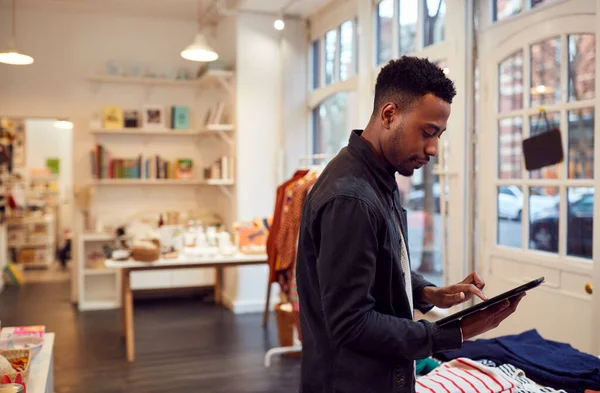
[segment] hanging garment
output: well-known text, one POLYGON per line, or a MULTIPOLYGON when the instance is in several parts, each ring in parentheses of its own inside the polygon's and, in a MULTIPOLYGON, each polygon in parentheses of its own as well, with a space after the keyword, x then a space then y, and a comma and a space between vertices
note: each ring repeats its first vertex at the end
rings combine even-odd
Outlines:
POLYGON ((416 393, 470 393, 474 392, 501 393, 537 393, 564 392, 540 386, 525 376, 524 372, 510 365, 504 365, 498 368, 490 367, 466 358, 458 358, 435 369, 430 373, 416 380, 416 393))
POLYGON ((542 385, 565 390, 570 393, 584 393, 585 389, 600 390, 600 359, 577 350, 567 344, 546 340, 540 336, 536 330, 530 330, 518 335, 507 336, 486 340, 465 341, 460 349, 437 354, 436 358, 446 361, 461 357, 477 360, 482 359, 488 359, 498 364, 511 364, 525 372, 528 377, 542 385))
POLYGON ((308 173, 308 170, 298 170, 292 177, 277 188, 275 205, 272 222, 270 227, 266 245, 268 257, 268 263, 270 270, 269 279, 269 283, 277 282, 277 277, 275 267, 275 262, 277 258, 277 251, 275 245, 281 223, 284 200, 286 188, 300 179, 308 173))

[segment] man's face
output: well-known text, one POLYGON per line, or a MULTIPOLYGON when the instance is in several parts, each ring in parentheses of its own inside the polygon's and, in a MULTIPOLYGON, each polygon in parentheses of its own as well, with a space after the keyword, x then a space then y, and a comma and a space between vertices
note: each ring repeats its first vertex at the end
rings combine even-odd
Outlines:
POLYGON ((436 156, 438 151, 438 142, 441 135, 446 129, 448 119, 451 111, 449 103, 431 94, 427 94, 408 111, 400 112, 397 105, 390 103, 384 106, 383 113, 384 135, 382 139, 382 151, 387 162, 399 173, 404 176, 413 176, 414 170, 420 168, 429 162, 430 157, 436 156))

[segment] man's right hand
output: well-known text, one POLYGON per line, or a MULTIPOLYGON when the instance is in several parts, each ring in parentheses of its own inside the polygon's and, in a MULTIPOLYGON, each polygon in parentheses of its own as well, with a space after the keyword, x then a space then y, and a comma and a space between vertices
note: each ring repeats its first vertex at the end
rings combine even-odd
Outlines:
POLYGON ((461 327, 463 336, 463 340, 467 340, 482 334, 499 326, 501 322, 513 313, 516 309, 520 301, 525 296, 525 292, 516 297, 502 302, 470 315, 461 320, 461 327))

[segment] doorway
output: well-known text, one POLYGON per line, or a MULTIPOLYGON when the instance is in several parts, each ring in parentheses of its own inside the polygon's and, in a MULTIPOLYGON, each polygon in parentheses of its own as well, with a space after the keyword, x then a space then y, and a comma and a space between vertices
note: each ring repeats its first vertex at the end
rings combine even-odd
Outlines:
POLYGON ((546 282, 542 288, 531 292, 521 304, 518 318, 511 318, 487 335, 494 336, 519 333, 534 328, 547 339, 569 343, 577 349, 598 355, 600 344, 597 333, 600 329, 600 299, 592 290, 599 279, 599 255, 597 208, 598 197, 595 193, 599 153, 596 141, 600 135, 595 114, 599 108, 596 98, 598 66, 596 59, 596 36, 598 28, 594 2, 580 0, 560 1, 513 1, 481 2, 478 47, 481 69, 480 134, 481 156, 490 158, 481 162, 478 186, 481 197, 478 202, 479 259, 486 269, 487 293, 499 293, 538 277, 545 277, 546 282), (561 131, 565 160, 560 164, 533 171, 526 171, 521 147, 523 139, 557 128, 561 131))
POLYGON ((5 219, 7 262, 13 266, 21 283, 68 281, 70 277, 69 251, 72 217, 73 163, 73 144, 72 123, 64 120, 48 118, 6 118, 1 119, 3 133, 7 134, 10 154, 8 169, 3 179, 8 202, 5 219))

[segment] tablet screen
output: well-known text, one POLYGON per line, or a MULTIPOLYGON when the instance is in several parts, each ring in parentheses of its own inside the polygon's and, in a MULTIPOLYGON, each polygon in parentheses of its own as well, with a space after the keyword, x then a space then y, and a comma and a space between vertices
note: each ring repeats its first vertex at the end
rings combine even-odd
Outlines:
POLYGON ((537 287, 544 282, 544 277, 541 277, 501 294, 463 310, 442 319, 435 322, 438 326, 443 326, 451 323, 473 313, 484 309, 488 307, 503 301, 504 300, 512 298, 521 293, 537 287))

